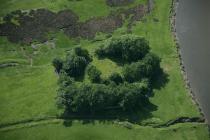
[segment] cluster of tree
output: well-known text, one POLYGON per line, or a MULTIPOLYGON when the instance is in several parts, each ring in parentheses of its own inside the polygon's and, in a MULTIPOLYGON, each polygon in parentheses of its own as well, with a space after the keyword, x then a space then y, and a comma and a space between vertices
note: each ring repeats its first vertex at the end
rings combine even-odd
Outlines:
POLYGON ((59 93, 59 104, 65 107, 66 111, 70 112, 68 113, 73 113, 81 115, 90 115, 103 114, 107 112, 105 111, 118 111, 133 112, 137 110, 139 110, 146 106, 149 102, 148 97, 147 95, 149 91, 148 90, 147 83, 136 83, 128 84, 126 83, 118 85, 93 84, 86 84, 84 83, 80 85, 73 82, 72 83, 72 79, 68 79, 64 78, 64 81, 60 81, 61 87, 64 84, 68 83, 68 86, 65 86, 65 88, 60 88, 59 93))
POLYGON ((90 64, 92 60, 87 50, 80 48, 75 48, 73 52, 68 54, 64 61, 58 58, 53 60, 53 64, 56 70, 59 74, 59 85, 58 104, 64 107, 67 112, 85 115, 92 115, 97 114, 106 113, 106 111, 118 110, 127 112, 139 110, 143 108, 148 104, 149 104, 148 95, 152 90, 151 89, 152 80, 160 71, 160 58, 157 56, 149 52, 149 47, 148 42, 143 38, 129 35, 116 38, 112 39, 103 47, 97 50, 96 54, 100 56, 117 59, 121 61, 125 61, 126 65, 123 66, 122 74, 118 73, 114 73, 110 75, 107 79, 102 79, 101 76, 102 73, 94 66, 90 64), (78 82, 73 81, 78 77, 85 73, 85 69, 91 82, 92 83, 78 82))
POLYGON ((123 69, 123 73, 124 79, 128 82, 132 82, 141 81, 141 80, 146 78, 150 80, 152 82, 151 80, 155 78, 161 71, 160 66, 160 58, 155 55, 151 53, 149 53, 140 61, 134 62, 129 65, 124 66, 123 69))
POLYGON ((148 41, 141 37, 136 36, 132 35, 124 35, 124 36, 113 38, 105 43, 104 46, 100 47, 97 51, 96 49, 96 54, 100 57, 108 57, 108 58, 120 60, 122 62, 134 62, 139 60, 143 58, 149 51, 149 45, 148 41))
POLYGON ((92 59, 87 50, 79 47, 76 47, 73 52, 69 53, 64 61, 58 58, 55 58, 53 61, 53 65, 58 73, 60 73, 62 71, 66 72, 68 76, 72 77, 77 78, 83 75, 85 71, 86 66, 92 61, 92 59))
POLYGON ((116 59, 121 62, 127 62, 127 64, 123 67, 122 78, 119 74, 117 75, 115 74, 110 77, 110 80, 115 82, 116 83, 122 83, 122 80, 124 80, 131 83, 132 82, 140 81, 145 78, 150 80, 151 81, 160 71, 160 58, 154 54, 151 53, 149 47, 148 41, 147 41, 143 38, 137 36, 131 35, 124 35, 124 36, 113 38, 105 43, 105 45, 96 50, 96 54, 100 57, 107 57, 111 59, 116 59))

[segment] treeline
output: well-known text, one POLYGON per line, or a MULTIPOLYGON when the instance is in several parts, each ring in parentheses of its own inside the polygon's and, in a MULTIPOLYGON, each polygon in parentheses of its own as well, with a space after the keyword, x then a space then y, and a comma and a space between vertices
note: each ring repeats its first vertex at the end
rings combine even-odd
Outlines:
POLYGON ((136 83, 128 84, 126 83, 118 85, 93 84, 84 83, 82 84, 78 84, 71 80, 73 79, 64 79, 68 81, 61 81, 60 85, 66 85, 65 88, 63 87, 59 89, 59 95, 58 99, 60 105, 64 106, 66 110, 70 113, 75 113, 81 115, 92 115, 105 114, 107 110, 108 111, 109 111, 113 110, 123 112, 121 111, 131 112, 139 110, 144 107, 149 103, 149 101, 146 95, 149 91, 147 90, 149 89, 147 83, 136 83))
POLYGON ((97 49, 95 53, 98 57, 102 58, 107 57, 114 61, 116 60, 123 62, 123 71, 119 73, 115 73, 111 74, 108 78, 104 79, 101 78, 101 71, 91 64, 92 58, 89 54, 87 50, 78 47, 74 49, 71 53, 67 54, 65 61, 58 58, 53 59, 53 63, 55 69, 59 74, 59 78, 58 85, 59 83, 58 98, 58 105, 64 107, 66 112, 83 115, 89 115, 104 114, 108 111, 133 112, 140 110, 144 108, 150 103, 148 97, 149 94, 152 90, 152 86, 154 77, 159 74, 160 70, 160 58, 150 52, 149 45, 147 41, 143 38, 131 35, 128 35, 116 38, 113 38, 106 42, 104 46, 97 49), (89 83, 81 81, 81 76, 82 78, 86 72, 91 82, 89 83))

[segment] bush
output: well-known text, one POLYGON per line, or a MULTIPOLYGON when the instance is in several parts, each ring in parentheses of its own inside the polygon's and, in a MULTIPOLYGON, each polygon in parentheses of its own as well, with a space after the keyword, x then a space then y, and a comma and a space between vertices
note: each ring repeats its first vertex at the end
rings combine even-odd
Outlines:
POLYGON ((63 66, 63 61, 61 59, 57 58, 53 59, 53 62, 52 63, 55 68, 55 70, 59 73, 61 70, 63 66))
POLYGON ((85 49, 80 48, 82 47, 76 47, 74 50, 76 55, 79 56, 83 57, 87 60, 85 61, 91 62, 92 60, 92 59, 87 50, 85 49))
POLYGON ((88 51, 79 47, 78 47, 74 49, 74 52, 69 52, 71 53, 67 54, 65 61, 62 60, 58 58, 55 58, 52 63, 58 73, 61 71, 65 72, 68 76, 75 78, 81 77, 84 73, 86 67, 92 60, 92 59, 89 54, 88 51))
POLYGON ((83 84, 79 87, 75 86, 68 90, 62 98, 63 98, 63 105, 67 107, 67 111, 79 114, 91 115, 97 112, 103 111, 106 108, 107 104, 108 88, 105 86, 100 84, 96 85, 92 84, 83 84))
POLYGON ((95 52, 95 53, 99 58, 103 58, 105 55, 105 51, 103 47, 101 45, 95 52))
POLYGON ((150 74, 152 77, 160 73, 161 70, 160 65, 161 59, 156 55, 152 53, 149 53, 144 57, 143 62, 151 67, 150 73, 152 74, 150 74))
POLYGON ((161 68, 160 67, 160 59, 156 55, 149 53, 148 53, 142 61, 140 61, 133 63, 129 65, 126 65, 123 69, 123 75, 126 81, 131 82, 141 81, 142 79, 147 78, 151 80, 155 75, 159 73, 161 68))
POLYGON ((96 54, 101 57, 101 56, 105 56, 108 57, 112 59, 117 59, 124 62, 134 62, 139 60, 143 58, 149 51, 149 46, 148 41, 147 41, 143 38, 137 36, 131 35, 124 35, 124 36, 113 38, 107 42, 106 43, 105 45, 97 50, 96 49, 96 54))
POLYGON ((71 77, 77 78, 83 75, 86 67, 88 65, 88 61, 83 57, 79 56, 77 56, 73 54, 74 55, 68 55, 65 62, 64 61, 63 70, 71 77))
POLYGON ((73 79, 67 75, 65 71, 61 71, 59 75, 59 77, 58 84, 62 87, 66 87, 70 85, 74 82, 74 79, 73 79))
POLYGON ((139 84, 125 84, 118 86, 118 87, 117 91, 121 98, 120 103, 119 101, 120 106, 124 111, 129 112, 135 112, 137 110, 141 109, 146 106, 149 102, 148 97, 144 95, 147 95, 149 91, 148 87, 143 86, 145 85, 139 84))
POLYGON ((97 83, 100 82, 101 78, 100 79, 101 73, 95 66, 91 65, 89 67, 88 65, 87 72, 90 79, 93 83, 97 83))
POLYGON ((110 75, 112 76, 109 77, 109 81, 110 80, 116 83, 117 85, 123 82, 123 80, 120 74, 118 73, 114 73, 110 75))

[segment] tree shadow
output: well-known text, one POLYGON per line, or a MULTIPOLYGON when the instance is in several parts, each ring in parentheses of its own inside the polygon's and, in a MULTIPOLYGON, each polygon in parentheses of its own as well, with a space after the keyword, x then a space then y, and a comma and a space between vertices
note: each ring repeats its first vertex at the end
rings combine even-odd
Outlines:
POLYGON ((107 111, 100 111, 104 113, 101 113, 93 115, 80 115, 73 113, 69 113, 66 109, 60 118, 64 119, 63 125, 66 127, 71 127, 72 125, 73 120, 77 120, 81 122, 81 124, 85 125, 88 124, 93 124, 93 126, 96 122, 96 121, 103 124, 113 122, 117 120, 117 121, 124 122, 124 121, 136 124, 140 124, 143 120, 148 119, 152 117, 152 113, 150 112, 156 111, 158 108, 159 107, 151 103, 150 103, 147 105, 142 109, 137 111, 132 110, 128 112, 124 112, 121 110, 115 109, 117 110, 107 111))
POLYGON ((153 116, 151 112, 156 111, 158 108, 159 107, 151 103, 149 104, 145 107, 142 109, 138 111, 128 112, 124 114, 123 113, 118 116, 118 119, 121 121, 127 121, 132 123, 139 124, 144 120, 151 118, 153 116))
MULTIPOLYGON (((160 69, 158 73, 153 77, 151 81, 152 81, 151 88, 154 89, 160 90, 161 89, 164 87, 165 87, 165 86, 169 81, 169 77, 168 79, 169 75, 166 73, 161 69, 160 69)), ((154 92, 151 93, 153 97, 154 93, 154 92)))

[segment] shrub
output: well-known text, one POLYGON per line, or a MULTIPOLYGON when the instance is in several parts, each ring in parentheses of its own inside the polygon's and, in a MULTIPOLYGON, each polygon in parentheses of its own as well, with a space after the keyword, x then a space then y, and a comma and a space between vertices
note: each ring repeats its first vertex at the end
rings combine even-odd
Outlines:
POLYGON ((74 79, 73 79, 67 75, 68 74, 64 71, 61 71, 59 75, 59 77, 58 84, 62 87, 66 87, 70 85, 74 82, 74 79))
POLYGON ((118 73, 114 73, 110 75, 112 76, 109 77, 109 81, 110 80, 116 83, 117 84, 119 84, 123 82, 123 80, 120 74, 118 73))
POLYGON ((147 41, 143 38, 137 36, 131 35, 124 35, 124 36, 113 38, 107 42, 105 43, 104 47, 98 48, 100 49, 96 50, 96 54, 99 56, 104 56, 108 57, 112 59, 117 59, 124 62, 134 62, 139 60, 143 58, 149 51, 149 46, 148 41, 147 41))
POLYGON ((83 75, 86 67, 92 60, 92 59, 89 54, 88 51, 79 47, 78 47, 74 49, 74 52, 69 52, 71 53, 67 54, 65 61, 60 60, 62 59, 56 58, 54 59, 52 63, 58 73, 62 70, 64 72, 69 76, 72 77, 77 78, 83 75))
POLYGON ((97 114, 104 113, 105 109, 107 111, 112 111, 116 109, 116 108, 122 110, 120 111, 132 112, 136 110, 136 109, 140 109, 146 106, 149 102, 147 95, 146 97, 146 92, 148 92, 146 86, 142 86, 141 84, 123 84, 118 86, 112 87, 111 85, 95 84, 83 84, 79 86, 75 84, 71 84, 70 86, 65 89, 59 91, 62 91, 62 94, 59 94, 60 101, 62 101, 63 106, 65 106, 68 112, 85 115, 92 115, 97 114))
POLYGON ((100 82, 101 77, 100 79, 101 73, 95 66, 91 65, 89 67, 88 65, 87 72, 89 77, 92 82, 95 83, 100 82))
POLYGON ((63 65, 63 61, 61 59, 57 58, 53 59, 53 62, 52 63, 55 68, 55 70, 59 73, 61 70, 63 65))
POLYGON ((83 57, 72 54, 73 55, 68 55, 65 62, 64 61, 63 69, 68 75, 72 77, 77 78, 83 75, 86 67, 88 63, 88 61, 83 57))
POLYGON ((134 82, 139 81, 145 78, 147 78, 151 80, 155 75, 159 73, 161 68, 160 67, 160 58, 155 55, 154 54, 148 53, 143 60, 133 63, 129 65, 126 65, 123 69, 123 75, 126 81, 130 82, 134 82))
POLYGON ((95 52, 96 55, 100 58, 104 57, 105 55, 105 51, 103 47, 101 45, 95 52))
POLYGON ((87 50, 85 49, 80 48, 82 47, 76 47, 74 50, 76 55, 79 56, 83 57, 87 60, 85 61, 91 62, 92 60, 92 59, 87 50))
POLYGON ((161 69, 160 66, 161 59, 156 55, 152 53, 149 53, 144 57, 143 62, 152 68, 150 70, 150 74, 152 77, 155 76, 157 74, 159 74, 161 69))
POLYGON ((117 91, 121 98, 120 103, 119 103, 121 108, 125 111, 129 112, 133 112, 144 107, 148 104, 149 104, 149 101, 147 96, 144 96, 149 92, 148 88, 141 84, 125 84, 118 86, 118 87, 117 91))

